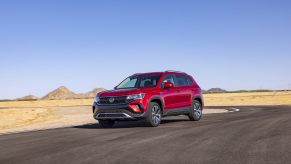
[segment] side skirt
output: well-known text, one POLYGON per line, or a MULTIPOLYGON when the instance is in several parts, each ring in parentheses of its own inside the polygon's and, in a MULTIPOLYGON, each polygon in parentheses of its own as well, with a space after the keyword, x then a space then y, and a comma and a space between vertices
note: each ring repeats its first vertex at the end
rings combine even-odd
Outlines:
POLYGON ((184 115, 188 115, 190 113, 191 107, 190 105, 189 107, 177 108, 170 109, 166 110, 163 111, 163 115, 164 117, 167 116, 171 116, 184 115))

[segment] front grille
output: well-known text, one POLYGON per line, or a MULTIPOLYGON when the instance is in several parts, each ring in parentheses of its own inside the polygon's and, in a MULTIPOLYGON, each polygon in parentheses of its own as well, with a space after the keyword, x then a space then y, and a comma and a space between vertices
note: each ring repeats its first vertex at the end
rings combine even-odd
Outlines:
POLYGON ((98 103, 99 104, 103 105, 118 104, 124 104, 128 103, 127 98, 126 100, 127 96, 121 96, 119 97, 100 97, 100 99, 98 103))

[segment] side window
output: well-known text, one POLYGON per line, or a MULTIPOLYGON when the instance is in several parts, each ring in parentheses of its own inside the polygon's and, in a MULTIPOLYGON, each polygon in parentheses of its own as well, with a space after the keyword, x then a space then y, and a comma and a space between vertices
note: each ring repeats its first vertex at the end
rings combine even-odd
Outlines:
POLYGON ((158 81, 158 77, 145 77, 147 78, 142 78, 140 82, 140 87, 151 87, 156 86, 158 81))
POLYGON ((189 82, 189 78, 187 76, 181 75, 176 75, 176 86, 189 86, 190 85, 189 82))
POLYGON ((193 83, 192 77, 191 79, 188 75, 187 78, 188 85, 192 85, 193 83))
POLYGON ((166 82, 170 82, 174 84, 175 87, 175 85, 174 76, 172 75, 167 75, 163 80, 161 86, 163 89, 163 84, 166 82))

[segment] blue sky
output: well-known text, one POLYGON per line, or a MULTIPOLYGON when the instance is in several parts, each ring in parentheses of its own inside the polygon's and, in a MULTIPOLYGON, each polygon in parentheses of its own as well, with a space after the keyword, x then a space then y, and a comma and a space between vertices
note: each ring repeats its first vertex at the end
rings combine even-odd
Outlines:
POLYGON ((48 92, 62 85, 66 86, 76 92, 85 92, 96 87, 112 88, 127 76, 137 72, 160 71, 170 69, 184 71, 194 76, 203 89, 208 89, 214 87, 220 87, 228 90, 251 89, 288 89, 291 85, 291 2, 277 0, 269 1, 243 0, 239 1, 195 0, 190 1, 182 0, 102 0, 69 0, 25 1, 3 0, 0 4, 0 93, 0 99, 20 97, 29 94, 43 96, 48 92))

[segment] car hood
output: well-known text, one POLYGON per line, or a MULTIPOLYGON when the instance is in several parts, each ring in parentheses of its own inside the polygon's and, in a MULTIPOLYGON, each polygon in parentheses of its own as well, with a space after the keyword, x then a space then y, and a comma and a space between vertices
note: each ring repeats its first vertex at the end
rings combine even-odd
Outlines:
POLYGON ((132 88, 130 89, 124 89, 112 90, 101 92, 97 95, 101 97, 114 96, 120 96, 133 94, 137 94, 142 93, 142 91, 145 89, 132 88))

